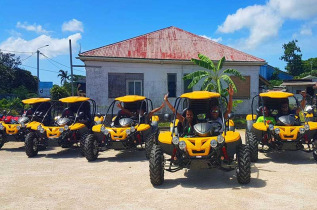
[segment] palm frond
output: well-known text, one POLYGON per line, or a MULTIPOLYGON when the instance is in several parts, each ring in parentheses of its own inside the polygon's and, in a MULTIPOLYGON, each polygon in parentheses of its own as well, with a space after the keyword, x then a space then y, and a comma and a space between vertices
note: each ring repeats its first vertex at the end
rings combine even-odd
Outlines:
POLYGON ((226 59, 225 60, 225 56, 221 58, 218 63, 217 69, 218 71, 221 70, 226 59))
POLYGON ((189 84, 188 88, 192 88, 194 86, 203 78, 208 76, 209 74, 209 72, 201 70, 201 71, 194 72, 187 75, 182 78, 187 79, 192 79, 191 83, 189 84))
POLYGON ((245 79, 240 72, 235 69, 227 69, 222 73, 229 74, 236 76, 241 80, 245 81, 245 79))
POLYGON ((227 75, 225 74, 220 77, 229 85, 229 83, 232 87, 235 93, 236 91, 237 93, 237 89, 234 83, 230 77, 227 75))
POLYGON ((198 55, 199 59, 206 62, 211 65, 214 70, 215 68, 213 61, 208 57, 204 55, 199 53, 198 55))
POLYGON ((201 87, 201 90, 206 90, 207 85, 210 83, 211 83, 212 79, 213 78, 209 77, 205 79, 201 87))
POLYGON ((206 69, 208 69, 214 71, 215 71, 214 66, 212 62, 210 63, 207 62, 203 60, 200 60, 192 58, 191 61, 197 65, 206 69))
POLYGON ((205 88, 204 90, 209 91, 217 91, 216 88, 216 86, 212 83, 208 83, 208 84, 205 88))

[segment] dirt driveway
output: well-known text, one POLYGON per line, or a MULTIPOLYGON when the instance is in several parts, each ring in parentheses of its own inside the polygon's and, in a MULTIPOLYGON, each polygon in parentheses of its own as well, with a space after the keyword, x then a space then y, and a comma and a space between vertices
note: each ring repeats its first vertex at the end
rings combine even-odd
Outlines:
MULTIPOLYGON (((216 169, 208 170, 204 169, 187 171, 183 170, 175 173, 165 172, 165 182, 163 186, 155 188, 150 184, 148 162, 145 158, 145 152, 127 151, 123 152, 110 150, 102 153, 97 161, 90 163, 80 156, 79 151, 72 149, 64 149, 57 147, 52 147, 48 150, 41 152, 34 158, 27 158, 24 151, 23 143, 9 142, 0 151, 0 209, 7 209, 128 209, 192 209, 226 209, 230 208, 245 209, 316 209, 317 203, 317 164, 310 154, 299 152, 291 152, 275 153, 268 155, 260 154, 258 163, 252 165, 252 179, 249 185, 241 186, 236 182, 235 172, 224 172, 216 169)), ((244 131, 240 133, 244 138, 244 131)))

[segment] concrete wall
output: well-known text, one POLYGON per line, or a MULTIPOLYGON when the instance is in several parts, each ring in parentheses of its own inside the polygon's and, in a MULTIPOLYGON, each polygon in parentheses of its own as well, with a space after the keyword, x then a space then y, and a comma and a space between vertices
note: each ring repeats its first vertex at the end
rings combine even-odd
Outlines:
MULTIPOLYGON (((108 99, 108 73, 144 73, 144 95, 152 100, 155 108, 161 105, 164 96, 167 92, 167 73, 177 73, 177 87, 176 95, 178 96, 182 94, 184 90, 182 77, 185 74, 202 69, 201 67, 194 65, 164 64, 138 63, 105 62, 85 62, 86 65, 102 66, 99 68, 86 67, 86 87, 87 96, 95 100, 98 106, 100 112, 105 112, 105 108, 113 101, 113 97, 108 99)), ((240 71, 244 76, 251 76, 251 88, 250 86, 251 99, 258 93, 259 81, 259 66, 224 66, 223 69, 230 68, 234 68, 240 71)), ((243 99, 244 103, 239 105, 236 112, 238 114, 245 114, 249 113, 250 105, 251 104, 250 100, 243 99)), ((160 113, 166 113, 171 111, 166 106, 160 113)), ((174 105, 175 98, 169 98, 170 102, 174 105)), ((199 90, 200 86, 195 86, 192 90, 199 90)))

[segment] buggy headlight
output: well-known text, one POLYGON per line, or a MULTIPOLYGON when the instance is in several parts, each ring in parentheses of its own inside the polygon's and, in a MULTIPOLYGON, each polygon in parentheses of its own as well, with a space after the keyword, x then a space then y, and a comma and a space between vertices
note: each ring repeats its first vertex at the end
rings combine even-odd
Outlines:
POLYGON ((62 133, 64 130, 64 128, 59 128, 59 132, 62 133))
POLYGON ((106 130, 104 126, 101 126, 100 131, 103 132, 106 130))
POLYGON ((4 130, 4 127, 1 123, 0 126, 0 130, 4 130))
POLYGON ((109 130, 108 129, 104 129, 103 133, 104 135, 108 135, 109 134, 109 130))
POLYGON ((24 128, 25 126, 26 125, 22 122, 21 124, 20 122, 21 127, 24 128))
POLYGON ((19 130, 21 129, 21 126, 17 126, 16 129, 19 130))
POLYGON ((40 131, 42 127, 40 124, 37 128, 38 131, 40 131))
POLYGON ((127 135, 130 135, 131 131, 130 129, 127 129, 126 132, 127 135))
POLYGON ((212 148, 218 147, 217 146, 217 141, 213 139, 214 140, 211 140, 210 144, 212 148))
POLYGON ((44 133, 45 131, 43 127, 41 126, 39 126, 38 129, 40 132, 40 133, 44 133), (40 128, 39 129, 39 127, 40 127, 40 128))
POLYGON ((69 128, 68 124, 67 126, 66 124, 64 127, 64 130, 68 130, 69 128))
POLYGON ((181 150, 185 150, 186 148, 186 143, 184 141, 180 141, 179 143, 179 147, 181 150))
POLYGON ((305 132, 305 128, 301 127, 299 130, 300 134, 304 134, 305 132))
POLYGON ((131 126, 130 130, 132 131, 130 132, 135 132, 135 127, 131 126))
POLYGON ((305 124, 304 127, 306 131, 310 130, 310 126, 307 124, 305 124))
POLYGON ((223 143, 225 139, 224 138, 222 135, 218 135, 217 137, 217 141, 219 144, 223 143))
POLYGON ((281 133, 280 132, 280 130, 281 129, 277 128, 273 131, 277 134, 281 133))
POLYGON ((179 144, 179 138, 176 136, 175 135, 172 139, 172 143, 176 145, 179 144))
POLYGON ((274 125, 273 124, 269 124, 269 130, 273 131, 274 127, 274 125))

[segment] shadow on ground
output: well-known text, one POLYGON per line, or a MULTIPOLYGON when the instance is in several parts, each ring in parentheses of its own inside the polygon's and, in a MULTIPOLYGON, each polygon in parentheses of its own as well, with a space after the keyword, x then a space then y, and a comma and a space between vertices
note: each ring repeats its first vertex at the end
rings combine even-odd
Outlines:
POLYGON ((295 165, 300 164, 316 164, 317 162, 317 161, 315 161, 313 157, 313 153, 308 153, 301 151, 277 151, 273 150, 273 151, 266 153, 262 153, 265 157, 264 159, 260 157, 257 163, 265 163, 272 162, 276 163, 293 164, 295 165))
MULTIPOLYGON (((182 178, 170 179, 165 179, 163 185, 155 187, 158 189, 164 189, 173 188, 179 185, 186 188, 194 188, 204 190, 213 189, 217 189, 232 188, 232 190, 236 190, 252 188, 262 188, 266 186, 266 181, 259 178, 259 170, 252 164, 251 170, 252 176, 251 180, 249 184, 243 185, 238 183, 235 170, 229 171, 227 172, 216 169, 205 169, 185 170, 184 176, 186 176, 182 178), (252 178, 254 177, 253 173, 256 173, 256 178, 252 178)), ((165 171, 166 174, 170 172, 165 171)), ((176 173, 183 173, 180 171, 176 173)))
MULTIPOLYGON (((131 149, 127 149, 129 150, 124 150, 118 151, 118 152, 115 156, 109 157, 101 157, 99 156, 97 160, 91 162, 91 163, 96 162, 101 162, 105 161, 114 162, 141 162, 148 161, 145 156, 145 151, 143 150, 131 149)), ((99 155, 102 155, 103 153, 107 153, 107 149, 106 151, 100 152, 99 155)))

